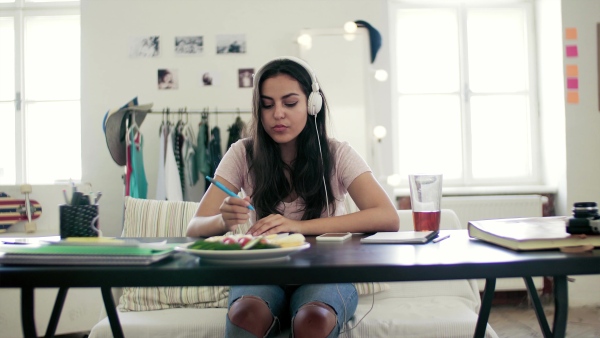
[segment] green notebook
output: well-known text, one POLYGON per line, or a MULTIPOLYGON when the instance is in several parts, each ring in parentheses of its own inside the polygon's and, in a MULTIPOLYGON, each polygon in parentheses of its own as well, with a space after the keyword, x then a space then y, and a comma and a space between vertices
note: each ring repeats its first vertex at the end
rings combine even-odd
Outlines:
POLYGON ((0 264, 47 265, 147 265, 170 256, 174 252, 172 248, 166 249, 155 249, 142 247, 126 246, 77 245, 50 245, 35 246, 5 245, 0 247, 0 264))

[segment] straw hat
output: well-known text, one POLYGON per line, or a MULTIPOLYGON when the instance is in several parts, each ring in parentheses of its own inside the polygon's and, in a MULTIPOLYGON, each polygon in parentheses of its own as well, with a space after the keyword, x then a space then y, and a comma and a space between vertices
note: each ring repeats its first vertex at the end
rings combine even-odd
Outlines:
POLYGON ((140 126, 144 120, 148 111, 150 111, 152 104, 148 104, 140 106, 138 105, 137 96, 121 108, 112 109, 105 113, 103 127, 108 148, 113 159, 118 165, 122 166, 126 165, 126 146, 127 120, 130 115, 134 115, 134 123, 140 126))

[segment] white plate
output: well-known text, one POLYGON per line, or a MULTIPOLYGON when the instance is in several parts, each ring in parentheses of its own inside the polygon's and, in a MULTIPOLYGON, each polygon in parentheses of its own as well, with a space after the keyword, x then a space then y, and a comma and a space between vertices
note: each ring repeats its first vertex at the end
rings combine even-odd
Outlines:
POLYGON ((200 257, 202 262, 219 263, 237 263, 244 262, 255 263, 265 263, 285 260, 289 259, 289 255, 308 248, 310 247, 310 243, 306 243, 300 246, 270 249, 244 250, 201 250, 191 249, 187 248, 194 243, 190 242, 183 245, 175 247, 176 251, 189 253, 200 257))

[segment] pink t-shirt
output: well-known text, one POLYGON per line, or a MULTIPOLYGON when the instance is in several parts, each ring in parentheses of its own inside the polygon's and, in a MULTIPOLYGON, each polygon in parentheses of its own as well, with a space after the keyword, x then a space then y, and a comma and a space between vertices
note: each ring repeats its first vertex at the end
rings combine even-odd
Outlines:
MULTIPOLYGON (((335 155, 335 171, 330 184, 336 201, 336 210, 335 215, 341 215, 346 214, 346 210, 344 202, 347 194, 347 189, 356 177, 366 172, 371 172, 371 169, 361 156, 346 142, 341 142, 330 138, 329 142, 332 151, 335 155)), ((215 175, 220 176, 245 193, 245 195, 252 196, 253 192, 253 183, 249 181, 248 168, 246 160, 246 150, 244 144, 244 138, 233 144, 225 154, 216 170, 215 175)), ((278 205, 277 210, 284 213, 282 214, 289 219, 300 220, 302 217, 302 207, 304 203, 301 197, 292 202, 282 202, 278 205)), ((321 217, 326 217, 326 210, 321 217)), ((320 179, 317 184, 323 185, 320 179)), ((254 218, 251 223, 256 221, 254 218)))

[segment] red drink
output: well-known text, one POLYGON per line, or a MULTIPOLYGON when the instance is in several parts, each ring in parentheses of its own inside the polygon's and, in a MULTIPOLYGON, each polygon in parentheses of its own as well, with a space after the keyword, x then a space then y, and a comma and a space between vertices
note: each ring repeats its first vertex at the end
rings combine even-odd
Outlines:
POLYGON ((414 226, 415 231, 434 231, 439 230, 441 212, 439 211, 427 211, 413 212, 413 216, 414 226))

